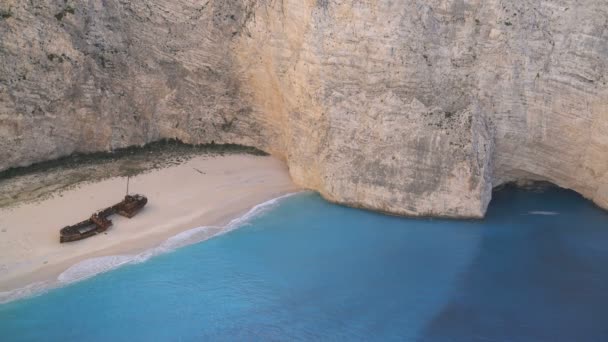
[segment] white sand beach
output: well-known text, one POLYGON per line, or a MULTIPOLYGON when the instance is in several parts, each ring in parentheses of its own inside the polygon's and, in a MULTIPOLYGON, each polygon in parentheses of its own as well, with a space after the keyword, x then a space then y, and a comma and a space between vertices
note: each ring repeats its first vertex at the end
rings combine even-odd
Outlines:
POLYGON ((148 197, 148 205, 132 220, 116 215, 112 216, 113 226, 106 232, 81 241, 59 244, 59 231, 63 226, 74 224, 88 218, 93 212, 119 202, 125 194, 126 178, 120 177, 83 185, 40 202, 23 204, 16 207, 0 209, 0 292, 10 291, 35 282, 52 280, 71 266, 83 260, 95 257, 137 253, 160 244, 168 238, 188 229, 209 225, 222 225, 244 213, 257 204, 298 190, 291 181, 285 164, 275 158, 246 155, 229 155, 225 156, 199 156, 179 165, 152 171, 130 179, 130 192, 143 194, 148 197))

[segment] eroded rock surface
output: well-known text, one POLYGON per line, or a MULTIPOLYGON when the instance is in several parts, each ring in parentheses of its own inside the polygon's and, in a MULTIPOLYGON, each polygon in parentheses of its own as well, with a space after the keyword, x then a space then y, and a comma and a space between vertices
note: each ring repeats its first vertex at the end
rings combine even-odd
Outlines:
POLYGON ((514 180, 546 180, 580 193, 608 208, 608 4, 603 0, 468 0, 341 1, 333 0, 154 0, 25 1, 2 0, 0 10, 0 170, 79 152, 107 150, 174 137, 190 143, 238 143, 256 146, 286 160, 294 180, 301 186, 317 190, 332 201, 399 214, 463 217, 482 217, 494 186, 514 180))

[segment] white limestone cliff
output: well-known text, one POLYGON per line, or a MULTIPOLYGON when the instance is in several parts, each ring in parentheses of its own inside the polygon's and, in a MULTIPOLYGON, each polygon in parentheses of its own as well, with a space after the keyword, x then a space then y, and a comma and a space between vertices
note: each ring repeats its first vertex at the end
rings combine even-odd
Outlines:
POLYGON ((27 1, 1 0, 0 13, 0 170, 79 152, 89 152, 142 144, 163 138, 176 138, 191 143, 237 143, 256 146, 286 160, 295 183, 316 190, 331 201, 397 214, 460 217, 482 217, 494 187, 509 181, 544 180, 576 191, 608 209, 608 3, 602 0, 406 0, 400 1, 378 0, 343 1, 333 0, 87 0, 27 1))

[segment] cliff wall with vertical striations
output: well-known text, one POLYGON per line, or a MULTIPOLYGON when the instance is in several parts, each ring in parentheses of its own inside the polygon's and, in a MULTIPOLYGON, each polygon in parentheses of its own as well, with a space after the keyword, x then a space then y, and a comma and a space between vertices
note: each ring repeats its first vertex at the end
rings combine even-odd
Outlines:
POLYGON ((509 181, 544 180, 575 191, 608 208, 608 3, 602 0, 408 0, 400 1, 378 0, 343 1, 335 0, 61 0, 31 1, 1 0, 0 11, 0 170, 75 153, 108 150, 173 137, 189 143, 237 143, 255 146, 286 160, 295 183, 315 190, 334 202, 398 214, 467 217, 483 217, 494 187, 509 181))

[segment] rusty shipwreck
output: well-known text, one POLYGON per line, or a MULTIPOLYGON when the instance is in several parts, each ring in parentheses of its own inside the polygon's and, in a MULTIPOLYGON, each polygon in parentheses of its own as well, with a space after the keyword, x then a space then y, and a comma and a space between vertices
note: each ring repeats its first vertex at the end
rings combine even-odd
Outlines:
POLYGON ((137 214, 147 203, 147 198, 142 195, 134 194, 136 195, 126 195, 122 201, 112 206, 94 213, 90 218, 74 225, 64 227, 60 231, 60 243, 75 241, 87 238, 105 231, 112 225, 112 221, 108 218, 112 215, 117 214, 129 218, 131 218, 137 214))

